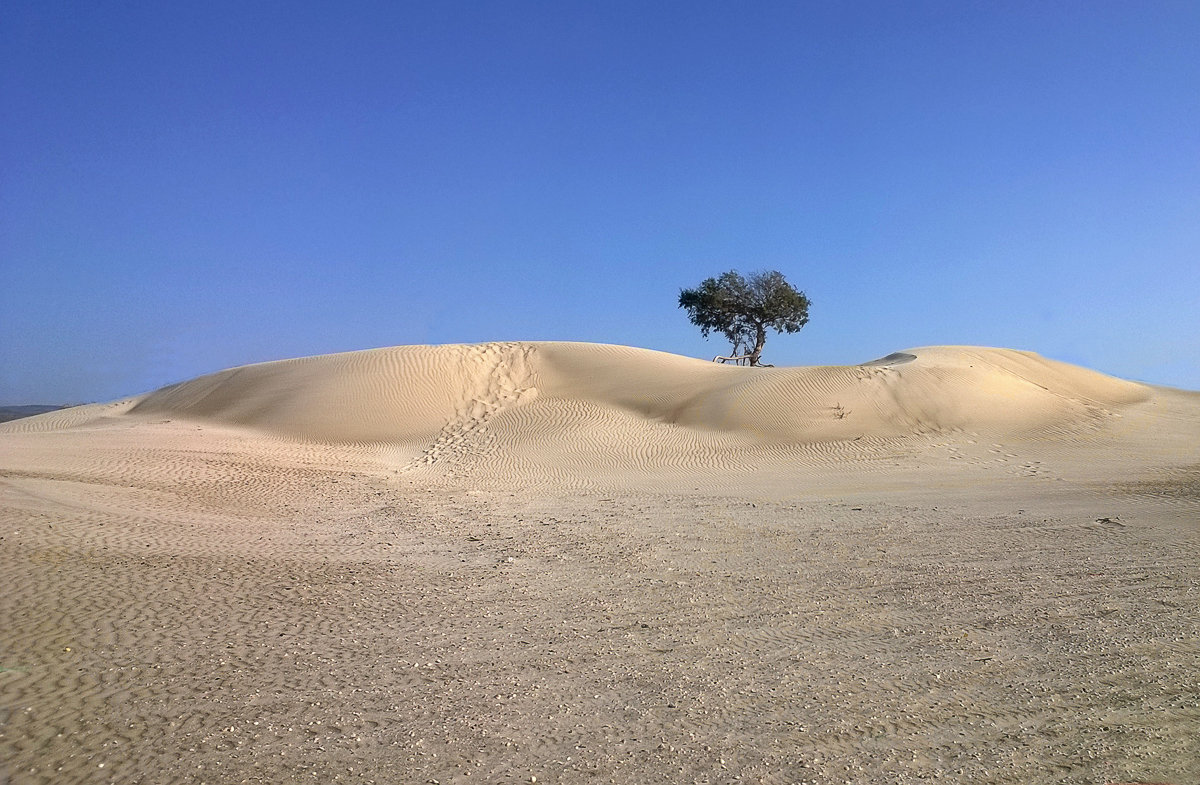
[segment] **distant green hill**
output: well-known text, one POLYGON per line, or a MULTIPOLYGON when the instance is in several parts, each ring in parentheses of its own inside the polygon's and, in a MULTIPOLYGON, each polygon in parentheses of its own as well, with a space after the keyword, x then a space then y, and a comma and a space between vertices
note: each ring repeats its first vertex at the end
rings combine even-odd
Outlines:
POLYGON ((0 422, 4 422, 31 416, 61 409, 66 407, 58 405, 20 405, 16 406, 0 406, 0 422))

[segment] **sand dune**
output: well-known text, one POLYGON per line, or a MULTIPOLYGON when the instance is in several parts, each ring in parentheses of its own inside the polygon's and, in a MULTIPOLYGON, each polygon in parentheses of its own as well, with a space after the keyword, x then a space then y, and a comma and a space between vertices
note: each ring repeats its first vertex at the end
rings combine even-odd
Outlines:
POLYGON ((970 483, 975 470, 1048 478, 1135 477, 1200 462, 1200 394, 1145 386, 1025 352, 1005 349, 943 346, 908 349, 857 365, 749 369, 631 347, 566 342, 520 342, 437 346, 403 346, 264 363, 225 370, 122 401, 72 408, 0 425, 0 434, 84 432, 190 423, 198 428, 229 429, 253 437, 351 449, 390 470, 431 482, 441 479, 567 487, 623 487, 665 491, 700 487, 733 492, 791 493, 879 481, 891 488, 922 485, 929 470, 970 483))
POLYGON ((120 416, 129 420, 170 419, 244 429, 281 438, 370 448, 404 471, 421 470, 436 476, 583 484, 627 482, 689 486, 696 476, 720 486, 728 477, 754 476, 759 485, 785 479, 797 468, 835 474, 849 461, 875 465, 894 453, 947 445, 1014 440, 1079 446, 1081 434, 1095 434, 1156 394, 1151 388, 1019 351, 972 347, 929 347, 906 350, 861 365, 748 369, 630 347, 576 343, 545 342, 396 347, 259 364, 222 371, 98 409, 51 414, 9 427, 20 429, 78 427, 120 416))
MULTIPOLYGON (((1186 444, 1189 428, 1153 437, 1178 399, 1188 422, 1189 398, 1024 352, 980 347, 927 347, 905 350, 860 365, 783 368, 742 368, 631 347, 580 343, 530 342, 394 347, 265 363, 225 370, 112 404, 70 409, 0 426, 12 432, 92 429, 171 421, 234 429, 271 438, 354 447, 403 473, 419 472, 424 480, 468 478, 478 482, 653 488, 797 489, 797 471, 814 487, 833 481, 853 465, 857 481, 886 472, 892 483, 921 483, 920 474, 929 464, 952 473, 991 465, 982 445, 1022 443, 1032 450, 1006 470, 1046 475, 1048 463, 1064 451, 1091 452, 1130 416, 1144 424, 1135 436, 1140 444, 1107 455, 1108 473, 1119 477, 1131 468, 1163 468, 1145 459, 1155 444, 1186 444)), ((1098 471, 1094 453, 1085 471, 1098 471)))
POLYGON ((0 780, 13 783, 202 782, 805 782, 1193 782, 1200 779, 1200 619, 1200 394, 1141 385, 1018 351, 969 347, 915 347, 855 366, 747 369, 628 347, 565 343, 495 343, 470 346, 400 347, 275 362, 226 370, 130 399, 57 411, 0 425, 0 780))
MULTIPOLYGON (((1015 438, 1078 431, 1151 396, 1150 388, 1023 352, 969 347, 921 347, 861 365, 746 369, 629 347, 564 343, 514 343, 465 346, 397 347, 260 364, 223 371, 152 392, 122 407, 129 416, 177 418, 249 428, 286 437, 329 443, 387 444, 429 461, 484 450, 499 455, 509 448, 528 453, 540 446, 588 454, 603 462, 611 443, 662 445, 666 449, 790 446, 935 433, 969 432, 989 437, 1015 438)), ((10 426, 20 430, 86 425, 89 416, 113 416, 113 406, 92 412, 78 409, 10 426)))

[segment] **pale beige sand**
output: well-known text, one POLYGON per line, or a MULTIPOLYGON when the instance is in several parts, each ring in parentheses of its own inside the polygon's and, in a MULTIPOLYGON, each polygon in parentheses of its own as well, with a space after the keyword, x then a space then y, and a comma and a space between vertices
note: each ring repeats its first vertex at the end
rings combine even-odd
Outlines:
POLYGON ((960 347, 918 348, 861 366, 750 370, 624 347, 554 342, 384 349, 236 368, 123 402, 72 409, 0 425, 0 782, 660 782, 1200 782, 1200 394, 1139 385, 1017 351, 960 347))

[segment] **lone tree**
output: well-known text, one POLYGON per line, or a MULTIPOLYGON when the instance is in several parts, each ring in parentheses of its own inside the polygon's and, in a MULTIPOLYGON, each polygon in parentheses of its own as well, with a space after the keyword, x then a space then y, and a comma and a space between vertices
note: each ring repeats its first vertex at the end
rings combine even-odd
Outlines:
POLYGON ((765 342, 767 329, 790 333, 798 332, 808 321, 809 298, 789 284, 779 271, 752 272, 746 278, 736 271, 729 271, 716 278, 707 278, 696 289, 682 289, 679 298, 679 306, 687 310, 690 321, 699 327, 705 338, 712 332, 717 332, 732 342, 734 355, 753 345, 748 357, 750 366, 758 365, 765 342))

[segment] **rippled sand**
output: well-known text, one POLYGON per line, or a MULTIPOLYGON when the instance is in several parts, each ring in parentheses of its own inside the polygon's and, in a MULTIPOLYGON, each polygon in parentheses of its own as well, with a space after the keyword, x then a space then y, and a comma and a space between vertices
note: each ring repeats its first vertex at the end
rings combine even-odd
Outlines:
POLYGON ((239 368, 130 400, 0 424, 0 781, 25 782, 737 782, 1196 782, 1200 777, 1200 394, 1137 385, 1015 351, 956 347, 919 348, 859 367, 740 369, 623 347, 565 344, 489 344, 469 347, 404 347, 239 368))

